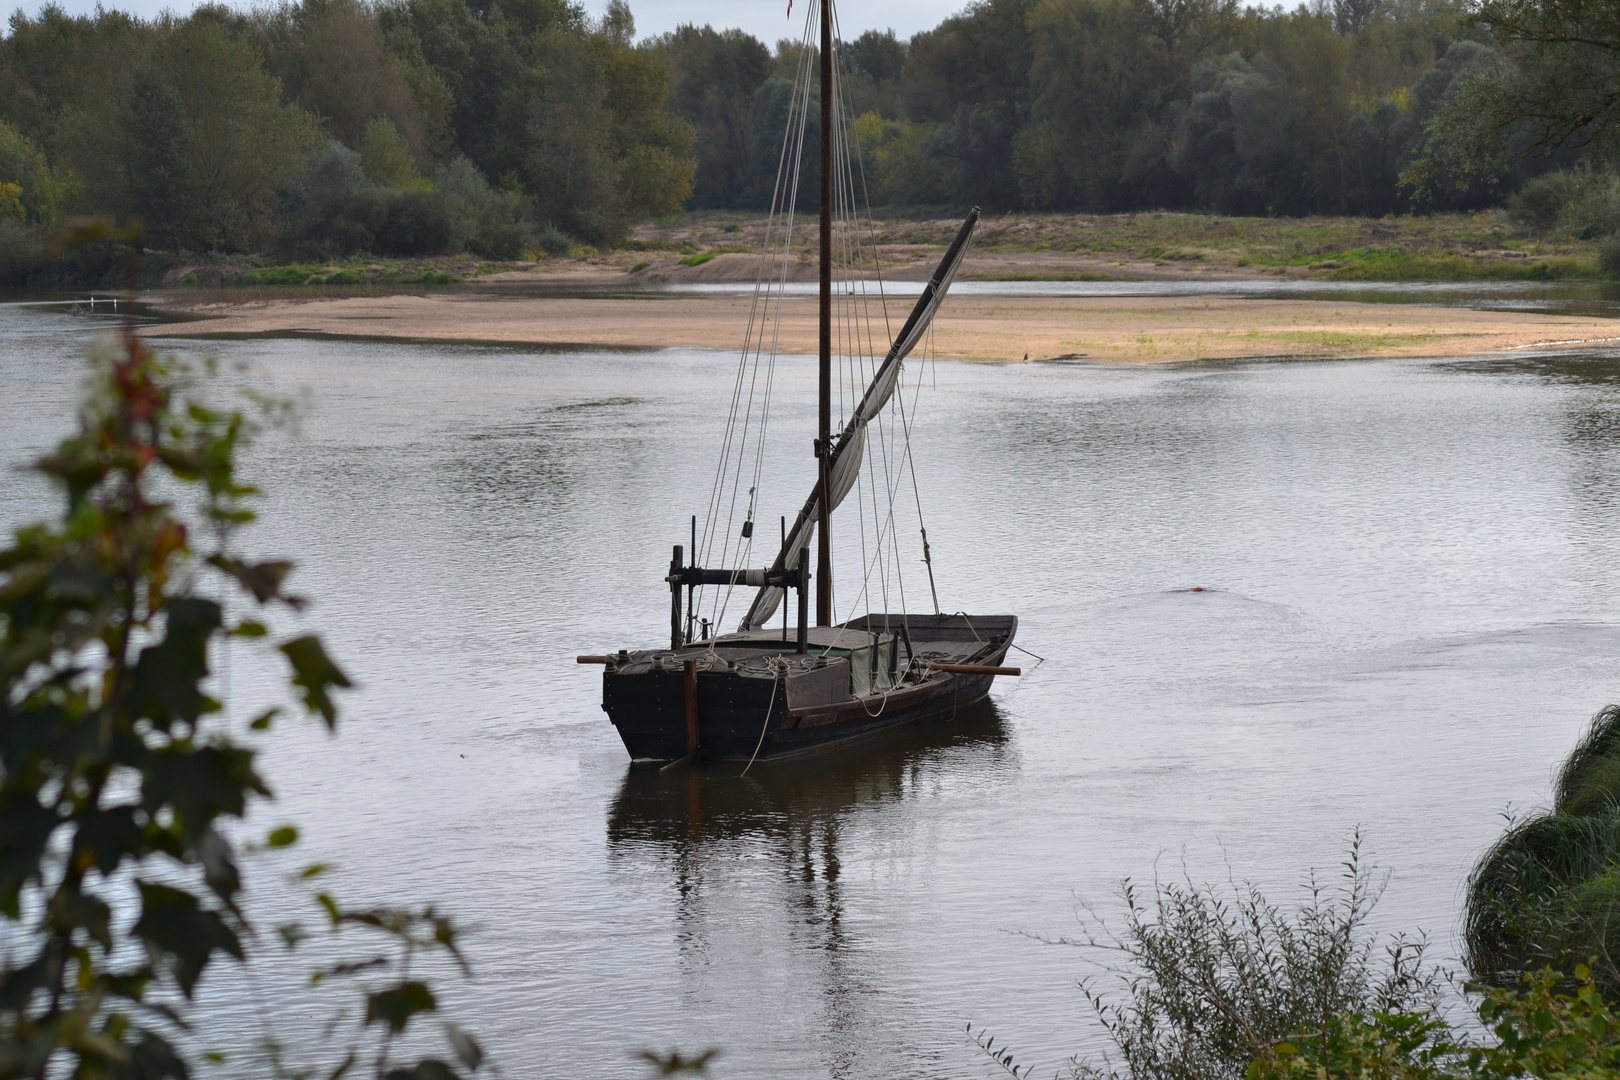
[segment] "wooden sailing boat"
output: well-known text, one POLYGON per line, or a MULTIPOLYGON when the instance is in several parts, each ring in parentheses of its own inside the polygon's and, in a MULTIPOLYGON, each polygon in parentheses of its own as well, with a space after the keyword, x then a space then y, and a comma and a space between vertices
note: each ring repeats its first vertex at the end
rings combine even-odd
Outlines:
MULTIPOLYGON (((753 450, 755 475, 734 554, 731 541, 745 455, 743 444, 753 429, 751 412, 738 422, 750 357, 754 366, 747 399, 751 411, 765 356, 774 365, 776 341, 752 315, 703 540, 711 555, 718 537, 720 568, 701 566, 695 515, 690 563, 677 545, 670 564, 671 628, 669 648, 580 656, 579 663, 603 663, 603 706, 633 759, 670 762, 666 768, 703 758, 749 761, 798 753, 958 709, 986 697, 996 674, 1019 675, 1019 669, 1002 666, 1017 629, 1016 616, 939 612, 926 533, 918 522, 935 606, 930 614, 873 610, 834 625, 831 514, 859 481, 871 425, 884 423, 884 410, 899 387, 903 361, 922 340, 964 257, 980 212, 971 211, 834 439, 832 435, 834 217, 853 208, 856 184, 844 148, 845 119, 834 68, 832 0, 813 0, 806 22, 801 78, 795 92, 797 130, 790 118, 770 221, 785 207, 783 260, 791 256, 794 201, 811 99, 808 57, 819 56, 819 384, 816 482, 768 567, 748 568, 763 455, 753 450), (757 589, 737 632, 710 634, 710 620, 699 616, 701 590, 710 589, 716 628, 735 590, 757 589), (798 593, 797 632, 766 626, 789 589, 798 593), (809 541, 816 539, 815 626, 809 626, 809 541), (731 509, 722 528, 718 511, 729 496, 731 509), (809 48, 819 22, 819 50, 809 48)), ((766 370, 756 438, 763 440, 773 365, 766 370)), ((754 298, 770 300, 772 285, 763 270, 754 298)), ((910 465, 909 440, 902 455, 886 454, 886 470, 897 460, 910 465)), ((892 474, 885 482, 891 525, 895 487, 892 474)), ((894 542, 894 529, 877 529, 878 546, 894 542)), ((846 308, 855 292, 853 280, 839 295, 846 308)), ((858 344, 859 333, 845 332, 841 344, 858 344)), ((778 327, 783 273, 776 280, 778 327)), ((882 515, 874 485, 874 519, 882 515)), ((846 234, 838 250, 852 250, 846 234)), ((870 580, 859 595, 870 598, 870 580)))

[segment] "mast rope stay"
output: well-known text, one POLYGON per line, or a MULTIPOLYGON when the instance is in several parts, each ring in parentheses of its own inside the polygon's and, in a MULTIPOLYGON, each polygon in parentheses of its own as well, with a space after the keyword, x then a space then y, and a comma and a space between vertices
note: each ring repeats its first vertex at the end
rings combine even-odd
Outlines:
MULTIPOLYGON (((839 42, 837 14, 829 0, 807 2, 794 86, 787 104, 784 132, 747 323, 700 542, 693 542, 692 564, 741 570, 751 568, 754 527, 777 496, 766 485, 781 469, 768 447, 785 301, 789 290, 805 144, 813 122, 831 160, 826 179, 829 283, 837 328, 834 335, 837 422, 824 449, 825 488, 820 480, 792 522, 769 569, 794 567, 815 536, 818 521, 855 492, 859 536, 843 541, 858 547, 862 583, 848 603, 850 617, 877 598, 887 613, 898 599, 902 619, 908 609, 896 507, 904 481, 910 480, 936 614, 938 603, 911 442, 911 424, 920 402, 925 363, 919 366, 911 403, 905 400, 903 361, 931 332, 931 322, 958 270, 979 213, 977 207, 964 223, 898 334, 890 326, 884 277, 859 136, 843 86, 846 65, 837 44, 827 51, 827 132, 811 112, 822 3, 833 43, 839 42), (885 416, 888 401, 900 396, 895 418, 885 416), (879 360, 878 333, 889 346, 879 360), (871 466, 863 485, 862 465, 871 466)), ((735 579, 725 585, 696 588, 690 609, 707 612, 709 625, 721 627, 738 584, 735 579)), ((775 586, 758 587, 739 629, 759 629, 773 616, 786 590, 775 586)))
MULTIPOLYGON (((760 399, 760 427, 755 437, 751 501, 757 509, 770 400, 781 333, 782 304, 787 288, 795 221, 795 195, 800 183, 810 101, 808 70, 811 55, 808 47, 816 27, 817 3, 813 0, 807 6, 797 72, 787 110, 787 118, 760 255, 760 267, 751 298, 749 317, 704 526, 701 556, 693 552, 693 564, 742 567, 752 549, 752 537, 741 538, 733 555, 732 536, 737 535, 736 504, 741 488, 741 476, 749 451, 749 433, 762 360, 767 371, 760 399), (722 504, 727 509, 724 529, 719 522, 722 504), (777 267, 774 283, 768 275, 773 259, 777 267), (780 219, 780 255, 775 240, 780 219), (749 387, 746 402, 743 396, 744 381, 749 387), (735 449, 735 467, 728 470, 735 449)), ((728 585, 721 593, 708 597, 712 625, 719 626, 735 585, 728 585)), ((694 599, 693 607, 701 609, 703 599, 694 599)))
MULTIPOLYGON (((963 223, 935 273, 927 285, 850 420, 832 450, 828 498, 834 509, 854 485, 862 460, 869 422, 877 417, 894 393, 900 371, 900 362, 919 343, 959 269, 970 235, 979 217, 977 207, 963 223)), ((819 508, 819 485, 806 502, 789 534, 789 546, 783 554, 792 557, 807 537, 819 508)), ((782 590, 768 587, 761 589, 743 622, 744 629, 755 629, 774 612, 782 590)), ((788 565, 779 558, 773 569, 788 565)))

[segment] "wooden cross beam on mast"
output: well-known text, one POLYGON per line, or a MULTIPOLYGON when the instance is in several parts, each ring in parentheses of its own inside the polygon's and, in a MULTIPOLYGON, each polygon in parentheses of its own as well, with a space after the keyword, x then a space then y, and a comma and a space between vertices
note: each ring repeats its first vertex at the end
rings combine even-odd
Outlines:
POLYGON ((817 534, 818 554, 816 600, 816 621, 818 626, 830 626, 832 622, 832 578, 830 534, 831 345, 831 261, 832 85, 832 63, 831 0, 820 0, 820 119, 819 228, 820 250, 819 275, 819 385, 817 453, 819 470, 820 506, 817 534))

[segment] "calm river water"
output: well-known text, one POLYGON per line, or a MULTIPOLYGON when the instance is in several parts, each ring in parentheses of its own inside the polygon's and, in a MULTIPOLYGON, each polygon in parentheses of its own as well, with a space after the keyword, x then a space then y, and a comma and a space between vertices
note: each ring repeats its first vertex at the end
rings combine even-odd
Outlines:
MULTIPOLYGON (((475 978, 446 995, 510 1076, 637 1077, 636 1050, 721 1047, 717 1078, 988 1076, 963 1027, 985 1025, 1043 1073, 1101 1045, 1075 981, 1093 972, 1080 952, 1036 939, 1077 932, 1079 901, 1118 916, 1117 882, 1159 874, 1251 878, 1290 898, 1313 866, 1332 876, 1356 827, 1392 878, 1379 915, 1388 927, 1427 930, 1441 955, 1454 956, 1460 885, 1508 806, 1533 806, 1588 716, 1620 695, 1620 361, 1612 352, 1443 361, 1262 362, 1145 368, 940 363, 925 384, 913 439, 945 607, 1019 614, 1026 676, 999 680, 991 705, 935 727, 738 777, 735 764, 657 778, 633 770, 599 706, 599 674, 573 655, 658 642, 668 625, 663 565, 706 498, 734 357, 692 350, 593 353, 302 340, 215 342, 205 351, 249 366, 254 384, 305 396, 302 427, 262 438, 247 467, 269 495, 244 549, 295 558, 316 626, 358 682, 336 739, 297 723, 280 729, 265 764, 281 800, 262 822, 303 821, 306 857, 334 860, 349 897, 436 900, 468 922, 475 978)), ((0 462, 21 462, 67 429, 91 323, 58 307, 0 306, 0 462)), ((202 996, 206 1038, 235 1051, 254 1042, 256 999, 237 979, 214 978, 202 996)), ((293 978, 272 966, 257 1001, 293 1041, 314 1038, 293 978)), ((793 358, 779 377, 779 426, 811 432, 813 361, 793 358)), ((0 524, 8 529, 55 507, 33 477, 0 475, 0 524)), ((255 868, 265 911, 282 910, 278 867, 255 868)), ((232 696, 262 691, 262 675, 241 660, 232 696)))

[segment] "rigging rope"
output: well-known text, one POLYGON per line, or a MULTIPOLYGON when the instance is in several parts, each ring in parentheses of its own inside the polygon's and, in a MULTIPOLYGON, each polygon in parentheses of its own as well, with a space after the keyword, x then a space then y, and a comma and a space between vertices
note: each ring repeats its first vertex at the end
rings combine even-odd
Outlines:
POLYGON ((777 657, 769 661, 773 674, 773 681, 767 708, 759 739, 754 752, 740 776, 745 776, 754 763, 763 744, 765 736, 768 731, 770 719, 774 705, 777 685, 787 665, 787 661, 783 658, 777 657))
MULTIPOLYGON (((713 565, 720 504, 724 499, 725 477, 737 426, 743 384, 752 351, 753 369, 738 445, 724 532, 720 534, 719 565, 732 568, 743 566, 752 548, 751 538, 739 543, 734 562, 731 556, 731 538, 736 527, 735 510, 742 469, 747 456, 747 438, 762 357, 768 355, 766 379, 761 406, 761 431, 758 435, 751 498, 757 498, 763 464, 764 436, 774 376, 795 219, 794 202, 800 179, 809 107, 809 45, 818 17, 817 2, 807 6, 797 72, 761 252, 761 270, 754 287, 747 330, 721 454, 705 523, 702 562, 713 565), (765 273, 774 254, 772 239, 777 220, 785 212, 772 316, 761 313, 761 307, 772 307, 772 289, 765 273), (769 319, 770 347, 765 349, 765 320, 769 319), (753 337, 756 324, 760 331, 757 345, 753 337)), ((720 626, 735 587, 734 583, 710 599, 711 622, 720 626)))
MULTIPOLYGON (((813 68, 822 0, 808 2, 761 253, 760 270, 752 293, 745 339, 731 390, 731 400, 694 564, 743 570, 754 560, 752 529, 770 505, 768 439, 785 300, 788 293, 805 145, 812 122, 813 68)), ((829 179, 838 385, 835 406, 840 432, 850 425, 894 338, 860 140, 843 86, 847 73, 841 50, 834 50, 830 108, 835 120, 829 133, 834 171, 829 179)), ((868 447, 854 446, 852 466, 871 467, 863 485, 857 472, 848 477, 856 498, 858 537, 843 542, 858 545, 862 581, 847 616, 878 601, 886 614, 897 599, 902 619, 908 610, 895 503, 909 471, 927 563, 929 556, 910 442, 911 416, 917 409, 923 371, 907 407, 903 368, 894 375, 901 416, 892 421, 883 410, 857 424, 855 437, 868 447)), ((722 625, 737 584, 697 589, 692 608, 706 612, 712 625, 722 625)), ((757 603, 747 622, 762 624, 785 598, 781 590, 771 591, 762 616, 757 603)), ((815 533, 813 524, 793 532, 788 540, 800 550, 815 533)), ((841 37, 836 10, 830 13, 834 41, 841 37)), ((833 497, 847 488, 842 480, 833 497)))

